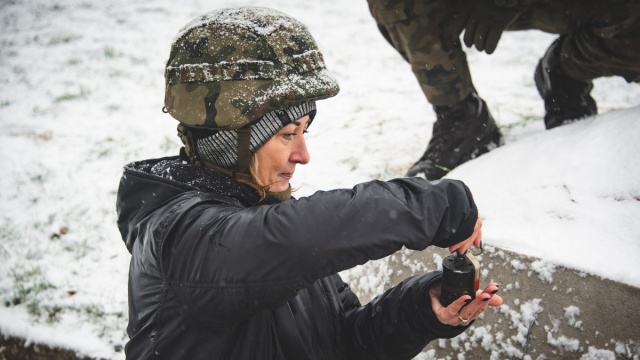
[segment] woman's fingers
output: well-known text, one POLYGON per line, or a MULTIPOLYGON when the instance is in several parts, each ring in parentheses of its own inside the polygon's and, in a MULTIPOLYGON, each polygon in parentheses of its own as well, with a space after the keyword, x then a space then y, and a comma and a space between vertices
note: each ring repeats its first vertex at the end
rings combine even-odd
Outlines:
POLYGON ((466 295, 458 299, 445 308, 439 301, 440 290, 441 291, 439 284, 432 287, 429 292, 431 299, 432 309, 441 323, 453 326, 458 326, 464 323, 459 320, 459 311, 467 302, 471 301, 471 296, 466 295))
POLYGON ((493 295, 489 301, 488 305, 494 307, 496 307, 502 305, 503 301, 503 299, 498 295, 493 295))
POLYGON ((449 251, 453 253, 454 251, 458 251, 460 254, 464 254, 472 245, 477 248, 481 248, 482 246, 482 219, 478 217, 475 225, 474 230, 471 236, 463 241, 460 242, 449 247, 449 251))
POLYGON ((468 326, 470 322, 477 319, 489 306, 494 307, 500 306, 503 302, 502 298, 497 294, 499 290, 499 286, 496 282, 491 282, 482 290, 478 290, 474 299, 469 295, 464 295, 454 301, 445 308, 439 301, 439 297, 441 290, 441 284, 433 285, 429 291, 431 299, 432 309, 441 323, 454 326, 468 326))
POLYGON ((464 320, 475 320, 490 306, 494 307, 502 305, 502 298, 498 295, 496 295, 499 290, 499 284, 492 282, 486 286, 483 290, 478 290, 475 299, 459 310, 462 320, 458 319, 464 324, 464 320))

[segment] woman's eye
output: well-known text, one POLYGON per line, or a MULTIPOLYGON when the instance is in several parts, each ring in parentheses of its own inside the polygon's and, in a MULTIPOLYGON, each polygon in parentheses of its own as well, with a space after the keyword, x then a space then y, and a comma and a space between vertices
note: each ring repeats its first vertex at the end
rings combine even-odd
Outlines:
POLYGON ((285 133, 284 135, 283 133, 283 138, 287 140, 291 140, 295 134, 296 133, 285 133))

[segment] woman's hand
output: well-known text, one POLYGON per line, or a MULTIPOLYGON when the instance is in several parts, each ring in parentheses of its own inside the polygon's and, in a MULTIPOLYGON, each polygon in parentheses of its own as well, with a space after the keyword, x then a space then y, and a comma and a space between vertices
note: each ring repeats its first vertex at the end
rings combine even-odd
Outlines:
POLYGON ((440 283, 433 285, 429 291, 431 299, 432 309, 441 323, 453 326, 468 326, 470 322, 476 319, 490 306, 495 307, 500 306, 503 302, 502 298, 496 294, 499 288, 497 283, 493 282, 487 285, 484 290, 478 290, 475 299, 472 300, 471 296, 467 295, 462 296, 453 302, 447 307, 443 307, 439 300, 441 289, 440 283))
POLYGON ((478 216, 476 223, 474 227, 474 230, 471 236, 465 240, 453 245, 448 249, 452 253, 457 250, 460 254, 464 254, 473 244, 476 248, 481 249, 482 247, 482 226, 483 222, 480 216, 478 216))

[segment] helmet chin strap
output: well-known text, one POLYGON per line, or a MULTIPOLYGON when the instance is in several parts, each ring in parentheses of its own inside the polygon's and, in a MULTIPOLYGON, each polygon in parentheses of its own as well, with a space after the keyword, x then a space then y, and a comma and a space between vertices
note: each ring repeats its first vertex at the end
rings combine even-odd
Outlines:
POLYGON ((237 130, 238 134, 238 166, 237 164, 238 173, 245 174, 251 178, 250 173, 250 166, 251 156, 250 149, 251 127, 250 125, 245 125, 245 126, 237 130))
POLYGON ((178 126, 178 134, 185 148, 185 152, 191 164, 202 166, 215 171, 232 177, 238 180, 243 180, 249 182, 254 182, 250 173, 250 163, 251 159, 250 146, 251 127, 247 125, 237 130, 238 134, 238 164, 235 169, 230 170, 203 160, 197 154, 195 145, 192 134, 188 127, 181 123, 178 126))

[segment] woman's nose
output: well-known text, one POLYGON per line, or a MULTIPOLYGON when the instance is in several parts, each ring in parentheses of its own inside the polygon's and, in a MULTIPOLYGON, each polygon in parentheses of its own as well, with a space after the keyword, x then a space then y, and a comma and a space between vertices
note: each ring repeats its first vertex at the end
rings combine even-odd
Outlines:
POLYGON ((299 141, 297 141, 293 152, 292 152, 290 160, 295 163, 306 164, 310 161, 310 156, 307 149, 306 144, 304 137, 299 137, 299 141))

